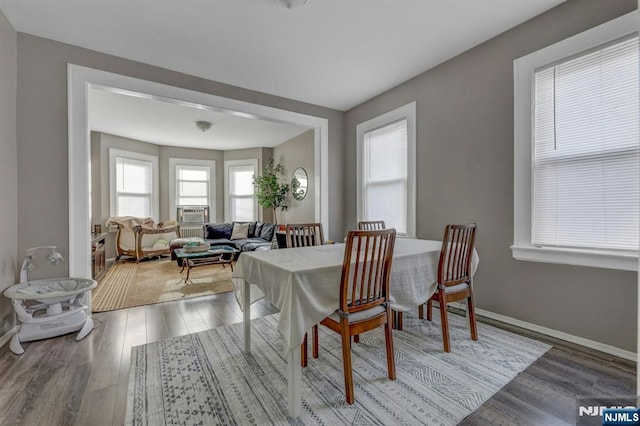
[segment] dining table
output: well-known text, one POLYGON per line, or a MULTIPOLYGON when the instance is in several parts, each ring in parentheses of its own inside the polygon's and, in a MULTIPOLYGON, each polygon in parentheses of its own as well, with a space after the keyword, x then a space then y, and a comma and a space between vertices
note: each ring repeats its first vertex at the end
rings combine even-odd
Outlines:
MULTIPOLYGON (((286 353, 288 388, 287 394, 289 414, 295 418, 301 414, 301 345, 307 332, 315 325, 338 309, 340 281, 346 244, 338 244, 247 252, 242 252, 237 260, 232 276, 236 289, 236 297, 243 312, 244 353, 251 353, 250 304, 264 297, 280 311, 277 327, 284 342, 284 349, 286 353)), ((389 300, 392 310, 400 312, 409 311, 426 302, 436 292, 438 263, 442 245, 442 241, 405 238, 396 238, 390 276, 389 300)), ((472 260, 472 273, 476 270, 479 260, 478 254, 474 248, 472 260)))

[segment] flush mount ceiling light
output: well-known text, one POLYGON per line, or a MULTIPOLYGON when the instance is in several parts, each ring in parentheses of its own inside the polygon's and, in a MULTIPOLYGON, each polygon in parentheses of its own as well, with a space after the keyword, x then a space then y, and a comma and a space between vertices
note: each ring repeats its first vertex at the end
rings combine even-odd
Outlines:
POLYGON ((212 123, 208 121, 199 120, 195 122, 196 126, 203 132, 205 132, 211 128, 212 124, 212 123))
POLYGON ((292 9, 303 5, 306 4, 307 0, 278 0, 279 2, 289 9, 292 9))

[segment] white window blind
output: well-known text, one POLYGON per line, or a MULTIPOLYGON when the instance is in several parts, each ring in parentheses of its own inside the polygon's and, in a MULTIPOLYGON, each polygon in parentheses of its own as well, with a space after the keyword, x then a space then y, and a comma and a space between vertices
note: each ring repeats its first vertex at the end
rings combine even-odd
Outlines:
POLYGON ((408 209, 407 192, 408 178, 408 161, 407 120, 404 119, 364 133, 363 148, 363 174, 362 178, 363 194, 363 220, 384 220, 387 227, 395 228, 399 234, 407 235, 408 209))
POLYGON ((638 250, 639 218, 639 187, 640 165, 639 147, 638 38, 634 37, 608 45, 535 72, 534 80, 532 228, 532 244, 539 246, 570 247, 591 249, 638 250))
POLYGON ((188 165, 176 165, 176 183, 177 187, 176 192, 176 204, 184 206, 210 206, 209 196, 210 192, 210 169, 208 166, 188 165))
POLYGON ((153 186, 152 163, 147 161, 121 157, 116 157, 115 181, 116 185, 116 192, 115 196, 116 208, 116 216, 152 217, 152 192, 153 186))
POLYGON ((228 167, 228 183, 229 205, 230 221, 255 221, 257 208, 256 199, 254 195, 253 177, 256 172, 254 165, 232 165, 228 167))

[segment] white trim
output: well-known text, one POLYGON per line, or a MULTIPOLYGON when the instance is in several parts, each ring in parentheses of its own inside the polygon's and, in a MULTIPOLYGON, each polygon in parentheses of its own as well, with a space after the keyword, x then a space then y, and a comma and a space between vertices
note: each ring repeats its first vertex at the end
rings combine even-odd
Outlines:
MULTIPOLYGON (((524 329, 572 343, 585 347, 596 350, 628 360, 636 362, 637 354, 617 347, 577 336, 535 324, 485 310, 476 308, 475 313, 480 316, 488 318, 524 329)), ((449 304, 452 306, 466 311, 466 303, 460 303, 459 305, 449 304)))
POLYGON ((553 63, 581 52, 634 33, 638 31, 638 11, 634 11, 613 20, 527 55, 514 61, 514 242, 512 246, 513 257, 520 260, 627 270, 638 271, 637 253, 615 253, 597 250, 584 250, 545 248, 532 245, 531 194, 533 187, 531 173, 533 147, 531 142, 532 124, 532 99, 533 73, 538 67, 553 63))
MULTIPOLYGON (((640 274, 637 274, 637 302, 636 306, 637 312, 637 319, 636 330, 640 331, 640 278, 640 274)), ((636 395, 640 401, 640 374, 636 374, 636 395)), ((640 365, 640 337, 637 337, 637 343, 636 350, 637 352, 636 365, 640 365)), ((636 23, 636 29, 640 30, 640 14, 637 14, 635 19, 636 23)), ((640 255, 636 266, 640 272, 640 255)), ((638 9, 640 9, 640 0, 638 0, 638 9)), ((639 331, 635 334, 640 335, 639 331)))
POLYGON ((176 169, 178 165, 192 165, 208 167, 209 169, 209 192, 208 196, 209 200, 209 218, 210 222, 216 222, 217 220, 216 213, 216 175, 215 160, 208 160, 181 158, 169 157, 169 219, 173 220, 177 220, 177 212, 176 208, 177 188, 176 169))
MULTIPOLYGON (((230 160, 224 161, 224 222, 231 222, 230 198, 229 187, 230 180, 229 179, 229 168, 235 166, 252 166, 254 169, 254 175, 258 175, 258 159, 245 159, 241 160, 230 160)), ((258 221, 258 205, 257 200, 254 196, 254 221, 258 221)))
POLYGON ((516 260, 549 263, 559 263, 580 266, 588 266, 609 269, 632 271, 638 271, 638 254, 605 251, 570 249, 549 247, 519 246, 511 246, 513 256, 516 260))
POLYGON ((117 157, 143 161, 151 163, 152 171, 151 215, 156 222, 160 221, 159 214, 159 161, 157 156, 155 156, 113 148, 109 148, 109 196, 110 204, 109 206, 110 216, 118 216, 116 209, 116 177, 115 170, 117 157))
POLYGON ((356 195, 357 203, 357 221, 363 220, 362 179, 363 166, 362 162, 364 134, 368 131, 387 125, 399 120, 406 119, 407 123, 407 231, 407 235, 399 235, 404 237, 415 238, 416 232, 416 108, 417 104, 415 101, 378 116, 356 125, 357 164, 357 176, 356 195))
POLYGON ((317 215, 316 220, 322 223, 325 229, 329 229, 328 182, 328 119, 204 93, 75 65, 68 63, 68 88, 69 180, 69 276, 91 276, 90 261, 90 178, 89 168, 90 160, 89 130, 91 126, 88 108, 88 88, 118 91, 122 91, 139 96, 180 104, 185 104, 251 118, 260 118, 278 122, 292 123, 313 128, 315 132, 315 153, 315 167, 320 175, 320 189, 316 195, 317 215))
POLYGON ((10 341, 14 334, 16 334, 19 330, 19 326, 17 325, 15 326, 14 326, 4 334, 0 337, 0 347, 4 346, 6 343, 10 341))

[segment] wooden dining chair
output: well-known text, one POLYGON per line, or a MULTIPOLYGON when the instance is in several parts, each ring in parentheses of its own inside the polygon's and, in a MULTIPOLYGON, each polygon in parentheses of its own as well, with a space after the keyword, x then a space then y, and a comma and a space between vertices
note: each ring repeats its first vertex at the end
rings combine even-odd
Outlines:
MULTIPOLYGON (((286 248, 291 248, 323 245, 325 241, 324 242, 323 228, 321 223, 307 223, 303 224, 289 224, 285 225, 286 243, 286 248)), ((308 361, 308 337, 306 333, 301 348, 301 366, 306 368, 308 361)), ((313 358, 318 358, 317 344, 318 336, 318 326, 314 324, 312 332, 313 346, 313 358)))
MULTIPOLYGON (((438 266, 438 274, 437 289, 433 296, 427 301, 427 320, 432 321, 432 302, 436 300, 439 304, 444 348, 445 352, 451 352, 447 315, 447 303, 467 299, 467 314, 469 318, 471 336, 472 340, 478 340, 473 297, 472 274, 472 261, 477 225, 473 223, 464 225, 446 225, 438 266)), ((419 318, 423 318, 423 305, 419 305, 419 318)))
MULTIPOLYGON (((340 296, 339 309, 323 320, 320 323, 341 335, 345 383, 346 403, 354 404, 354 391, 351 356, 351 337, 374 329, 384 325, 388 376, 392 380, 396 379, 391 323, 391 310, 388 299, 389 289, 389 280, 396 234, 395 228, 386 230, 349 231, 347 235, 340 286, 340 296)), ((318 341, 314 341, 314 352, 317 352, 318 341)))
POLYGON ((286 243, 287 248, 323 245, 325 243, 322 225, 321 223, 305 223, 303 224, 289 224, 285 225, 286 243))
POLYGON ((358 221, 357 226, 358 230, 375 230, 384 229, 386 228, 385 223, 383 220, 377 220, 375 221, 358 221))

